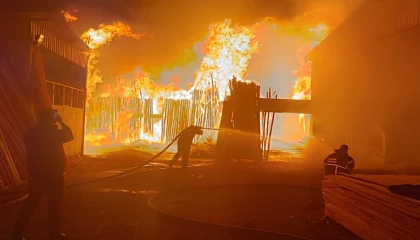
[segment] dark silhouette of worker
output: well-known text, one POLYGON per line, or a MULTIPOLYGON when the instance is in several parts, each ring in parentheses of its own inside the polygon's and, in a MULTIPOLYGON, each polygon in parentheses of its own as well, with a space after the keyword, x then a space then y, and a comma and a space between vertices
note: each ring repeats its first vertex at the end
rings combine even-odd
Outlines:
POLYGON ((67 236, 61 232, 61 211, 63 198, 64 182, 63 176, 65 168, 65 156, 62 150, 62 144, 72 141, 74 137, 69 127, 61 121, 62 119, 55 110, 47 108, 40 110, 37 114, 37 118, 38 124, 24 132, 24 141, 27 153, 27 164, 29 176, 28 185, 28 196, 20 212, 13 228, 12 240, 24 240, 23 236, 30 219, 38 204, 45 193, 48 203, 49 235, 51 240, 56 240, 67 239, 67 236), (61 124, 61 129, 58 128, 57 123, 61 124))
POLYGON ((347 145, 343 145, 339 148, 341 149, 336 149, 333 154, 329 155, 324 161, 324 169, 325 175, 329 175, 333 174, 335 175, 339 173, 345 173, 350 174, 352 170, 353 170, 355 166, 355 162, 353 158, 348 154, 348 147, 347 145))
POLYGON ((187 167, 192 143, 193 140, 196 135, 202 135, 203 133, 202 129, 199 127, 191 125, 190 127, 186 128, 184 132, 182 133, 178 139, 177 152, 169 163, 169 167, 172 167, 173 164, 178 161, 179 158, 182 157, 182 167, 185 168, 187 167))

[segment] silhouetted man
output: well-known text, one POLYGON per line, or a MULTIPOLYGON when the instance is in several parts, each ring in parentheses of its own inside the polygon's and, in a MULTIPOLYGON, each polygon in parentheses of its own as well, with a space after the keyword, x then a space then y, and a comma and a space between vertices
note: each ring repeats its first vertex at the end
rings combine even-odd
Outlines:
POLYGON ((187 167, 190 153, 190 151, 193 139, 194 139, 195 135, 202 135, 203 133, 202 129, 199 127, 191 125, 191 126, 186 129, 185 130, 178 139, 177 152, 169 163, 169 167, 172 167, 173 164, 178 161, 179 158, 182 157, 182 166, 183 168, 187 167))
POLYGON ((48 217, 49 221, 49 230, 50 240, 56 240, 67 239, 66 235, 61 232, 61 208, 63 198, 64 182, 63 176, 65 165, 65 157, 62 148, 62 144, 72 141, 74 137, 69 127, 61 121, 63 120, 54 109, 42 109, 37 114, 37 119, 38 123, 35 127, 28 129, 24 132, 24 141, 27 153, 27 163, 29 176, 28 185, 28 197, 25 201, 17 220, 13 228, 13 233, 12 240, 24 240, 23 235, 31 217, 37 206, 45 193, 48 203, 49 213, 48 217), (61 130, 57 128, 56 122, 62 126, 61 130))
POLYGON ((324 161, 324 169, 325 175, 329 175, 333 174, 335 175, 338 173, 345 173, 349 174, 354 168, 355 164, 355 162, 352 157, 348 155, 348 147, 347 145, 343 145, 339 148, 341 149, 336 149, 333 154, 329 155, 324 161))

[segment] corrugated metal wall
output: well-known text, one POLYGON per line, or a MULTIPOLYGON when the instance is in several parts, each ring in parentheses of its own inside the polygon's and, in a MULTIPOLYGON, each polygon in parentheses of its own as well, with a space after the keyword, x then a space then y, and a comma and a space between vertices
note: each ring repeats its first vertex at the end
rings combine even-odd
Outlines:
POLYGON ((407 163, 420 160, 416 150, 420 143, 418 137, 420 130, 418 123, 420 119, 420 100, 418 96, 418 80, 420 76, 419 60, 420 52, 420 46, 417 41, 420 37, 420 0, 385 0, 383 1, 373 1, 360 10, 346 22, 346 29, 339 29, 334 36, 325 41, 323 48, 318 48, 313 57, 312 82, 312 97, 314 108, 314 135, 332 139, 335 145, 342 143, 346 140, 346 132, 350 131, 353 135, 351 150, 355 151, 364 156, 371 154, 372 145, 380 142, 379 131, 374 128, 378 123, 386 135, 386 158, 391 162, 407 163))
POLYGON ((376 1, 368 1, 363 5, 338 28, 317 47, 316 51, 339 46, 358 45, 364 45, 383 37, 401 32, 420 25, 420 0, 378 0, 376 1))
POLYGON ((38 34, 42 34, 45 38, 42 43, 41 46, 46 48, 61 56, 70 60, 82 67, 86 67, 88 59, 88 55, 76 48, 70 44, 62 40, 56 36, 51 32, 47 30, 37 23, 32 21, 31 24, 31 31, 32 39, 35 39, 38 34))
MULTIPOLYGON (((46 62, 49 68, 57 70, 57 74, 52 75, 47 72, 47 76, 55 76, 64 74, 63 79, 57 79, 60 77, 51 77, 56 79, 46 79, 51 81, 47 82, 54 108, 58 110, 63 119, 69 126, 72 130, 75 136, 75 140, 64 145, 68 157, 83 155, 84 115, 85 94, 86 82, 86 72, 84 67, 86 67, 87 55, 81 51, 60 39, 53 34, 35 23, 31 22, 28 18, 16 16, 10 13, 0 13, 0 28, 1 32, 4 37, 0 38, 0 48, 2 54, 9 56, 11 62, 17 75, 16 79, 19 80, 23 90, 32 90, 25 87, 29 78, 30 54, 30 45, 34 40, 34 36, 40 33, 44 34, 45 38, 43 44, 55 57, 46 62), (57 58, 70 59, 66 62, 62 62, 55 60, 57 58), (62 86, 56 89, 52 85, 59 85, 62 86), (54 100, 54 95, 61 96, 54 100), (60 64, 60 68, 57 68, 56 64, 60 64), (54 84, 51 82, 57 82, 62 84, 54 84), (69 71, 64 73, 63 69, 69 71)), ((45 63, 47 55, 42 56, 45 63)))

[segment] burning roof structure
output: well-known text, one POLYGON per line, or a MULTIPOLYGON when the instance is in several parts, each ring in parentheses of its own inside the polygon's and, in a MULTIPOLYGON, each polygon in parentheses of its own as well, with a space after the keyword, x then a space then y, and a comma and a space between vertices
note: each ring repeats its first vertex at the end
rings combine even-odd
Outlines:
MULTIPOLYGON (((289 89, 287 98, 310 100, 310 63, 304 61, 304 56, 308 52, 328 34, 328 28, 323 24, 303 26, 295 26, 290 23, 281 23, 271 18, 267 18, 250 26, 235 25, 230 19, 210 25, 208 35, 199 43, 202 56, 199 60, 198 69, 191 73, 195 77, 189 89, 179 89, 174 84, 164 85, 158 83, 155 78, 140 67, 133 72, 111 80, 105 80, 96 65, 100 52, 100 47, 111 42, 116 37, 129 37, 137 39, 148 35, 144 33, 134 33, 128 25, 118 22, 109 25, 101 24, 98 29, 89 29, 82 35, 82 39, 87 43, 94 52, 91 57, 89 64, 86 139, 87 145, 98 146, 108 143, 131 144, 142 140, 146 141, 167 143, 181 130, 189 125, 195 125, 214 128, 219 126, 222 109, 221 104, 229 94, 229 81, 234 77, 240 80, 246 81, 252 57, 258 54, 264 43, 264 31, 271 31, 275 34, 291 36, 306 44, 302 44, 297 50, 296 55, 300 66, 292 74, 296 81, 289 89)), ((309 124, 307 117, 302 114, 296 121, 303 130, 307 129, 309 124)), ((213 132, 208 132, 198 141, 215 140, 217 135, 213 132)))

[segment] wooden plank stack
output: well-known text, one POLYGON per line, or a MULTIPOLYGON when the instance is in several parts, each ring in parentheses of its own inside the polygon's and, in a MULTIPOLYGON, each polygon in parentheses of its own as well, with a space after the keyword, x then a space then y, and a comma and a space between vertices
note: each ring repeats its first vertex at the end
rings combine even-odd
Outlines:
POLYGON ((164 103, 162 114, 162 130, 161 141, 165 143, 171 142, 180 132, 189 126, 190 112, 190 100, 182 100, 166 99, 164 103))
MULTIPOLYGON (((143 108, 145 101, 135 97, 123 97, 113 95, 115 96, 103 97, 97 97, 91 100, 86 113, 86 134, 109 133, 113 139, 117 141, 128 140, 135 141, 141 139, 142 120, 145 115, 147 115, 146 122, 150 124, 148 130, 152 124, 152 114, 143 114, 143 108)), ((153 106, 149 104, 147 107, 149 113, 153 110, 153 106)))
MULTIPOLYGON (((190 116, 190 125, 194 125, 206 128, 217 128, 219 123, 219 91, 217 87, 213 86, 205 90, 194 90, 192 97, 192 105, 190 116)), ((204 130, 202 136, 196 136, 195 142, 201 140, 210 139, 215 139, 217 136, 217 132, 210 130, 204 130)))
POLYGON ((153 135, 153 99, 145 99, 144 101, 143 120, 143 131, 144 133, 149 135, 153 135))
POLYGON ((394 185, 407 184, 420 185, 420 176, 364 175, 354 175, 347 175, 327 176, 323 182, 323 186, 322 190, 325 200, 325 214, 364 239, 370 240, 394 240, 398 239, 411 240, 419 239, 420 233, 420 201, 418 200, 393 193, 389 190, 389 186, 394 185))
MULTIPOLYGON (((261 113, 262 121, 262 138, 261 142, 262 154, 262 158, 263 160, 267 160, 269 159, 269 155, 271 142, 272 131, 275 118, 275 113, 274 111, 270 112, 265 111, 261 113)), ((271 92, 271 88, 269 88, 269 90, 266 94, 266 98, 271 100, 274 94, 271 92)), ((274 98, 277 99, 277 93, 274 98)))
POLYGON ((231 131, 227 141, 218 143, 220 149, 224 149, 223 144, 226 144, 232 149, 231 156, 237 159, 247 159, 257 161, 261 159, 260 122, 260 111, 258 105, 258 101, 260 94, 260 86, 256 84, 242 81, 237 81, 235 77, 229 82, 230 86, 230 90, 229 103, 232 108, 232 114, 233 130, 231 131))
POLYGON ((230 159, 231 157, 232 152, 231 150, 231 146, 229 146, 230 140, 229 138, 231 137, 233 128, 232 115, 232 107, 229 101, 224 101, 223 104, 223 108, 220 123, 220 128, 217 139, 216 149, 220 156, 224 158, 225 159, 230 159))

